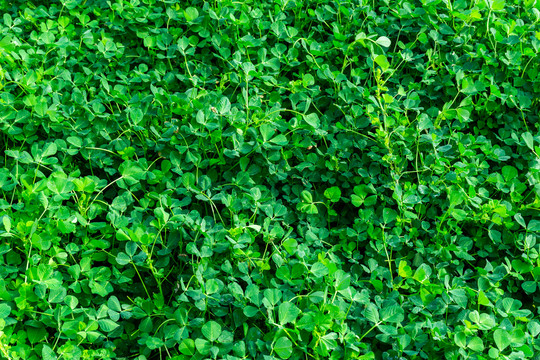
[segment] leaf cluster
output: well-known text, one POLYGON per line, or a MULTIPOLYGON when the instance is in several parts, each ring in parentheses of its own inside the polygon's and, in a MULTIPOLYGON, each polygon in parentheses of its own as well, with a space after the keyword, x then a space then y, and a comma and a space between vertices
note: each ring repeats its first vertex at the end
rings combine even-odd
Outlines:
POLYGON ((438 0, 327 1, 284 0, 264 1, 93 0, 1 1, 0 37, 0 357, 10 360, 163 359, 536 359, 540 351, 540 259, 540 74, 540 2, 533 0, 442 1, 438 0))

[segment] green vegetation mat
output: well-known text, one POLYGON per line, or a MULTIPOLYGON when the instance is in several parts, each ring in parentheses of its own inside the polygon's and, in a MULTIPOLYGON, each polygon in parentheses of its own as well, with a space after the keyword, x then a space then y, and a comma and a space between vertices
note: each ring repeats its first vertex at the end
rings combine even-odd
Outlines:
POLYGON ((185 2, 176 0, 0 0, 0 358, 9 360, 156 359, 305 359, 540 359, 540 135, 540 3, 536 0, 308 1, 302 0, 185 2))

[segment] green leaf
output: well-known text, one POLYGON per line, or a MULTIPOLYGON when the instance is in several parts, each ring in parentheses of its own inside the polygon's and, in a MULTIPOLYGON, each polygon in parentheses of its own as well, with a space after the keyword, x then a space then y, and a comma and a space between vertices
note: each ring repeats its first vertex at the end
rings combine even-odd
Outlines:
POLYGON ((426 267, 422 266, 420 266, 415 272, 413 276, 413 278, 417 281, 421 283, 424 283, 429 277, 429 275, 427 271, 426 272, 426 267))
POLYGON ((53 352, 52 348, 45 344, 42 349, 42 359, 45 360, 57 360, 58 358, 54 351, 53 352))
POLYGON ((230 100, 226 97, 222 97, 219 102, 217 106, 217 110, 219 114, 223 115, 228 114, 231 110, 231 105, 230 100))
POLYGON ((305 190, 304 189, 301 193, 301 196, 303 201, 308 203, 312 203, 313 201, 312 195, 309 191, 305 190))
POLYGON ((50 290, 48 301, 50 303, 58 303, 63 302, 67 294, 67 292, 66 288, 60 286, 50 290))
POLYGON ((208 341, 201 338, 197 338, 195 341, 195 346, 197 350, 200 354, 205 355, 209 354, 210 351, 212 347, 212 343, 208 341))
POLYGON ((44 158, 48 157, 53 156, 57 153, 57 145, 54 143, 49 143, 44 146, 42 156, 44 158))
POLYGON ((493 334, 494 340, 496 345, 499 350, 500 351, 504 351, 511 343, 511 339, 510 335, 506 330, 502 329, 496 329, 493 334))
POLYGON ((182 184, 188 189, 192 189, 194 188, 195 180, 195 175, 191 173, 184 173, 182 176, 182 184))
POLYGON ((476 83, 470 78, 464 78, 462 82, 462 92, 467 95, 474 95, 478 93, 478 89, 476 87, 476 83))
POLYGON ((540 220, 531 220, 528 225, 527 228, 528 231, 535 232, 540 232, 540 220))
POLYGON ((308 74, 303 74, 303 85, 306 87, 311 86, 315 84, 315 79, 312 74, 306 73, 308 74))
POLYGON ((317 322, 314 316, 313 315, 308 313, 309 314, 304 314, 300 320, 296 322, 296 324, 297 328, 306 330, 307 331, 313 331, 313 330, 317 324, 317 322))
POLYGON ((28 327, 29 328, 25 329, 28 339, 31 344, 36 344, 43 341, 47 338, 48 334, 45 328, 43 327, 36 328, 28 327))
POLYGON ((404 311, 400 306, 396 305, 391 305, 387 306, 383 306, 381 309, 380 316, 382 321, 384 322, 399 323, 403 321, 404 319, 404 311))
MULTIPOLYGON (((518 259, 514 259, 513 261, 512 259, 512 266, 515 271, 521 274, 527 273, 531 271, 533 269, 533 265, 529 263, 524 262, 518 259)), ((529 224, 529 228, 530 227, 532 220, 529 224)))
POLYGON ((311 274, 312 272, 314 276, 318 278, 325 276, 329 273, 329 270, 326 265, 323 264, 319 262, 317 262, 312 266, 311 270, 311 274))
POLYGON ((521 134, 522 139, 524 140, 526 145, 529 149, 534 150, 534 140, 532 134, 529 132, 525 132, 521 134))
MULTIPOLYGON (((431 119, 425 114, 419 115, 418 128, 420 131, 428 129, 430 129, 433 127, 433 123, 431 119)), ((423 34, 424 36, 426 35, 424 34, 423 34)))
POLYGON ((286 136, 282 134, 279 134, 271 139, 269 142, 273 143, 280 146, 284 146, 288 144, 289 142, 286 136))
POLYGON ((341 191, 339 187, 335 186, 325 190, 324 195, 327 198, 332 202, 337 202, 340 200, 341 196, 341 191))
POLYGON ((379 313, 377 307, 373 304, 369 303, 364 311, 364 316, 370 321, 374 323, 379 323, 379 313))
POLYGON ((222 332, 221 324, 220 326, 216 321, 209 321, 203 325, 202 330, 203 335, 210 341, 213 342, 218 339, 222 332))
POLYGON ((488 354, 490 358, 495 359, 499 357, 499 351, 495 348, 490 348, 488 352, 488 354))
POLYGON ((78 298, 72 295, 67 295, 64 299, 64 303, 69 306, 72 310, 76 308, 79 302, 78 298))
POLYGON ((374 60, 376 64, 380 66, 383 72, 384 72, 389 69, 390 65, 390 64, 387 59, 384 55, 378 55, 374 60))
POLYGON ((453 218, 459 221, 462 221, 466 219, 468 214, 467 213, 465 210, 461 209, 452 209, 452 213, 451 213, 453 218))
POLYGON ((305 115, 304 114, 304 119, 308 125, 309 125, 314 128, 318 129, 320 125, 320 121, 318 115, 315 113, 311 113, 313 114, 305 115))
POLYGON ((412 269, 405 261, 401 260, 399 264, 398 271, 399 276, 403 277, 404 278, 408 278, 412 277, 413 274, 412 269))
POLYGON ((181 343, 179 344, 178 349, 182 354, 190 356, 195 354, 195 344, 194 340, 190 339, 183 339, 181 343))
POLYGON ((525 228, 527 227, 525 221, 523 217, 520 213, 516 213, 514 216, 514 218, 518 223, 520 225, 525 228))
POLYGON ((397 212, 392 209, 388 208, 384 208, 383 211, 383 219, 385 224, 388 224, 395 220, 397 217, 397 212))
POLYGON ((376 43, 384 47, 390 47, 391 45, 391 40, 384 36, 380 36, 376 41, 376 43))
POLYGON ((152 332, 154 328, 152 318, 148 317, 146 317, 140 322, 139 326, 139 330, 144 333, 148 333, 147 334, 152 332))
POLYGON ((272 125, 265 123, 266 124, 261 125, 260 130, 262 137, 265 142, 272 138, 272 137, 275 133, 276 130, 275 129, 272 125))
POLYGON ((216 293, 220 291, 223 286, 223 285, 221 282, 221 281, 214 279, 210 279, 206 281, 206 293, 210 295, 216 293))
POLYGON ((129 264, 131 261, 131 257, 129 257, 126 253, 122 252, 119 252, 116 257, 115 259, 118 264, 122 266, 129 264))
POLYGON ((56 172, 49 177, 49 181, 47 182, 47 186, 53 193, 58 194, 68 194, 73 190, 74 186, 72 182, 68 180, 67 174, 56 172))
POLYGON ((8 317, 9 316, 11 312, 11 307, 7 304, 3 303, 1 304, 0 305, 0 319, 4 319, 8 317))
POLYGON ((273 288, 271 289, 266 289, 264 292, 264 298, 268 301, 271 306, 275 306, 280 300, 282 296, 282 292, 278 289, 273 288))
POLYGON ((146 338, 145 344, 150 350, 154 350, 159 348, 165 345, 163 341, 159 338, 151 336, 150 336, 146 338))
POLYGON ((101 329, 103 331, 107 333, 111 332, 120 326, 115 322, 109 319, 100 319, 99 321, 98 319, 99 326, 101 329))
POLYGON ((34 108, 36 114, 40 117, 45 117, 45 116, 47 113, 48 109, 48 105, 47 101, 44 97, 40 97, 34 108))
POLYGON ((280 337, 275 343, 273 347, 273 351, 282 359, 288 359, 292 354, 293 350, 292 346, 292 342, 286 337, 280 337))
POLYGON ((125 161, 120 167, 120 172, 123 177, 130 180, 137 181, 143 179, 146 172, 145 170, 135 163, 130 161, 125 161))
POLYGON ((508 182, 517 177, 518 173, 517 169, 515 167, 511 166, 504 166, 502 169, 502 174, 506 182, 507 181, 508 182))
POLYGON ((358 207, 362 205, 364 201, 365 198, 354 194, 351 197, 351 202, 354 206, 358 207))
POLYGON ((13 23, 12 22, 12 18, 9 13, 4 13, 3 15, 4 25, 8 27, 12 27, 13 23))
POLYGON ((492 10, 497 11, 504 10, 506 5, 506 1, 504 0, 492 0, 492 3, 490 0, 491 5, 492 6, 490 6, 492 10))
POLYGON ((2 218, 2 222, 4 226, 6 232, 9 233, 10 233, 11 229, 11 222, 10 218, 6 215, 5 214, 2 218))
POLYGON ((318 214, 318 210, 315 204, 303 204, 303 206, 301 206, 303 212, 307 213, 308 214, 318 214))
POLYGON ((66 139, 68 143, 69 143, 75 147, 78 148, 82 147, 83 142, 81 138, 80 137, 72 136, 66 139))
POLYGON ((537 287, 537 283, 534 281, 526 281, 522 283, 521 286, 526 293, 528 294, 532 294, 536 292, 537 287))
POLYGON ((461 331, 454 334, 454 340, 457 345, 462 348, 465 348, 466 346, 466 334, 463 332, 461 331))
POLYGON ((477 352, 481 352, 484 350, 484 346, 483 342, 481 338, 477 336, 474 336, 469 342, 467 346, 472 350, 477 352))
POLYGON ((468 301, 468 297, 466 291, 463 289, 454 289, 449 291, 450 294, 452 298, 461 308, 465 309, 467 306, 468 301))
POLYGON ((290 302, 283 302, 285 303, 280 304, 278 308, 279 321, 281 325, 284 325, 290 323, 294 323, 294 322, 300 313, 301 312, 295 305, 290 302))
POLYGON ((284 240, 282 244, 283 248, 292 256, 296 251, 298 244, 297 240, 291 238, 287 238, 289 239, 284 240))
POLYGON ((122 311, 121 305, 117 297, 113 295, 108 299, 107 304, 108 308, 115 311, 120 312, 122 311))
POLYGON ((138 108, 132 108, 130 112, 130 117, 131 119, 135 125, 139 125, 142 121, 144 116, 142 109, 138 108))
POLYGON ((259 309, 255 307, 251 306, 246 306, 243 308, 243 312, 245 316, 250 317, 254 317, 259 311, 259 309))
POLYGON ((423 32, 418 35, 418 39, 422 44, 426 44, 428 42, 428 38, 426 34, 423 32))
POLYGON ((335 281, 334 285, 337 291, 342 291, 346 289, 350 286, 351 280, 351 275, 342 270, 338 270, 334 273, 335 281))
POLYGON ((488 314, 484 313, 482 313, 479 318, 478 325, 480 330, 482 330, 486 331, 491 329, 495 327, 496 323, 494 318, 488 314))
POLYGON ((170 217, 170 215, 162 208, 164 207, 158 207, 154 209, 154 213, 157 219, 161 221, 162 224, 166 224, 168 221, 170 217))
POLYGON ((527 328, 529 332, 533 337, 537 337, 540 332, 540 322, 539 324, 538 320, 532 320, 527 324, 527 328))
POLYGON ((492 306, 491 302, 490 301, 487 297, 483 291, 479 291, 478 294, 478 304, 486 306, 492 306))
POLYGON ((199 13, 197 9, 193 7, 188 7, 188 8, 184 10, 184 15, 186 19, 188 22, 192 22, 198 18, 199 17, 199 13))

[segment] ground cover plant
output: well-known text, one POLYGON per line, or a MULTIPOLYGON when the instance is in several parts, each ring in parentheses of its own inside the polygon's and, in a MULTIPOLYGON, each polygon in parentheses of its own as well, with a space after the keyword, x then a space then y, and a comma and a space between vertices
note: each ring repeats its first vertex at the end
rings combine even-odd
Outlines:
POLYGON ((540 213, 540 61, 540 4, 537 0, 307 1, 303 0, 182 2, 175 0, 0 0, 0 358, 12 360, 149 359, 539 359, 540 213))

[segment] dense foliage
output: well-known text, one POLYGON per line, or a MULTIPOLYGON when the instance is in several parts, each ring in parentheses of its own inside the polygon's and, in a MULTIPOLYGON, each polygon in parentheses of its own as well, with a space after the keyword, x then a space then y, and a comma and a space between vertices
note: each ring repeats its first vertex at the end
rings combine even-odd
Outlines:
POLYGON ((0 43, 0 357, 11 360, 157 359, 540 359, 540 258, 540 118, 540 4, 535 0, 455 0, 351 1, 305 0, 183 2, 176 0, 1 0, 0 43))

